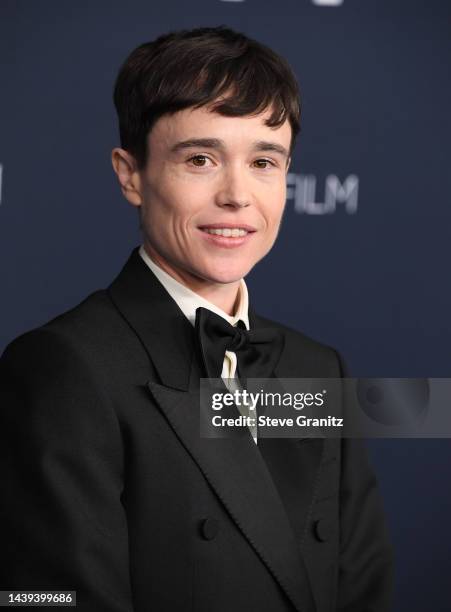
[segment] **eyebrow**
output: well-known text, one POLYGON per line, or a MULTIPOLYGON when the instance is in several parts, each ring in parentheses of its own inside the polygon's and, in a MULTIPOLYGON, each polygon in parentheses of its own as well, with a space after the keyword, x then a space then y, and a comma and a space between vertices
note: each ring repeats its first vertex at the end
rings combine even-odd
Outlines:
MULTIPOLYGON (((181 150, 193 148, 208 148, 221 150, 225 150, 225 142, 216 138, 191 138, 186 140, 177 142, 171 147, 170 151, 175 153, 181 150)), ((287 149, 282 145, 278 143, 269 141, 260 140, 252 142, 254 151, 273 151, 280 154, 284 157, 288 158, 289 155, 287 149)))

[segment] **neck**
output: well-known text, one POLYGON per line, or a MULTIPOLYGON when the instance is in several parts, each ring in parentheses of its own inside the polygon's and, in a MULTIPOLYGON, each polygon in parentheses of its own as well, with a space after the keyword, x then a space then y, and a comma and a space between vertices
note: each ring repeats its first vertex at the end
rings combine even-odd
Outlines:
POLYGON ((238 305, 240 280, 230 283, 216 283, 196 276, 185 270, 183 270, 172 265, 165 259, 159 255, 152 246, 145 242, 144 248, 149 257, 163 270, 173 278, 194 292, 210 302, 232 317, 235 313, 238 305))

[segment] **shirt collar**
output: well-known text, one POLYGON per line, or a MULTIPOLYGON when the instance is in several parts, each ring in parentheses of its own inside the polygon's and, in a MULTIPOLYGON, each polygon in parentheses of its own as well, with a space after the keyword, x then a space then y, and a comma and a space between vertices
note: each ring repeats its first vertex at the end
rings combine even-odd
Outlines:
POLYGON ((197 307, 203 307, 212 311, 222 317, 232 325, 235 325, 241 319, 244 323, 248 331, 250 327, 249 325, 248 308, 249 303, 247 286, 244 279, 240 279, 238 305, 234 316, 229 315, 224 311, 201 296, 194 292, 171 276, 155 263, 149 256, 145 250, 142 244, 139 250, 140 256, 146 264, 152 271, 174 300, 193 326, 195 325, 196 311, 197 307))

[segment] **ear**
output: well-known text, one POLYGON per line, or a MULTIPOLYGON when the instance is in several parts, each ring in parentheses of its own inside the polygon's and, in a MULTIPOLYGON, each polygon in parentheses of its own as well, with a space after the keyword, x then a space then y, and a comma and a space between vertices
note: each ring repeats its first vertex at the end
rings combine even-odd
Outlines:
POLYGON ((141 189, 141 182, 135 158, 124 149, 117 147, 112 150, 111 157, 113 168, 118 178, 121 188, 123 194, 130 204, 137 207, 141 206, 142 202, 141 189))

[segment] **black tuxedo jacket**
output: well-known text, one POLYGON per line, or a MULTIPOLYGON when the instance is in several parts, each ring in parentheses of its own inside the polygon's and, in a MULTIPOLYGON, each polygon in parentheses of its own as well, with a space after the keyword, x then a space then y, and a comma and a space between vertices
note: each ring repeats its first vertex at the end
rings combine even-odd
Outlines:
MULTIPOLYGON (((10 343, 1 360, 0 461, 0 590, 77 590, 77 608, 84 612, 224 612, 239 611, 280 612, 376 612, 389 610, 392 558, 377 486, 360 440, 290 439, 260 439, 257 447, 250 435, 232 439, 206 439, 199 436, 199 401, 195 390, 202 372, 192 326, 135 250, 109 289, 95 292, 75 308, 10 343)), ((274 326, 283 331, 286 345, 273 375, 280 377, 338 377, 342 374, 338 353, 296 331, 259 316, 250 308, 250 328, 274 326)))

